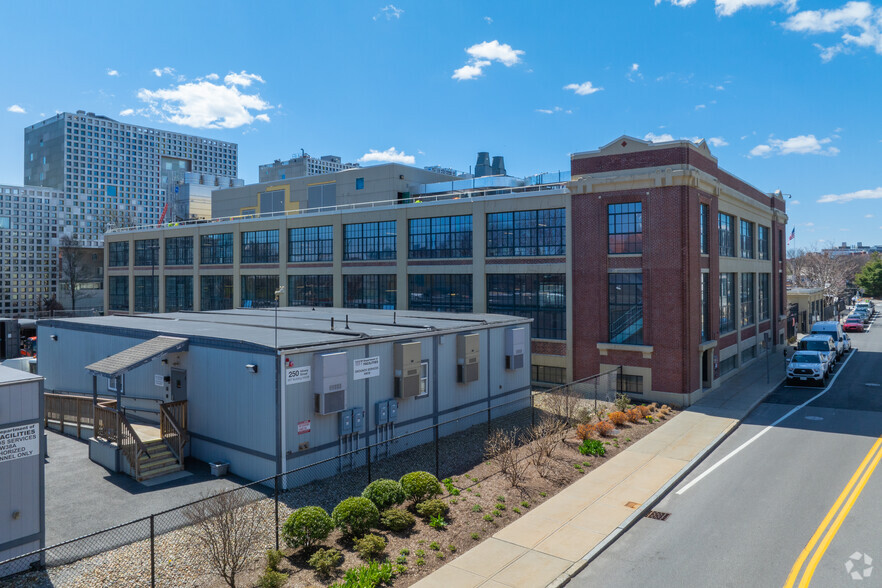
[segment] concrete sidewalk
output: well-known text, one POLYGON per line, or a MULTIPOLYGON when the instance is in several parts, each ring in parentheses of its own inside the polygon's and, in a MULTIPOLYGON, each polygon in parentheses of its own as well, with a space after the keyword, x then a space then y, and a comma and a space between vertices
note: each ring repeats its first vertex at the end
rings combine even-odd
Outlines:
POLYGON ((477 587, 539 587, 563 585, 649 510, 727 436, 784 378, 786 364, 780 351, 769 356, 768 369, 766 356, 761 356, 747 369, 728 380, 710 394, 616 456, 478 545, 415 584, 418 588, 477 587))

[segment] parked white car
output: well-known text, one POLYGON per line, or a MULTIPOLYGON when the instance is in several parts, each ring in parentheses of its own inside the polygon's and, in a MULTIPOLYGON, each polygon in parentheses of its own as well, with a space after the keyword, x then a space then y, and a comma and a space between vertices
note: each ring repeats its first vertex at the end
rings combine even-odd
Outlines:
POLYGON ((787 369, 786 385, 816 383, 824 385, 827 379, 826 360, 819 351, 797 351, 791 358, 788 364, 787 369))
POLYGON ((816 351, 821 353, 824 363, 826 373, 831 373, 838 357, 837 350, 834 340, 829 334, 818 334, 804 337, 800 339, 797 345, 797 349, 801 351, 816 351))

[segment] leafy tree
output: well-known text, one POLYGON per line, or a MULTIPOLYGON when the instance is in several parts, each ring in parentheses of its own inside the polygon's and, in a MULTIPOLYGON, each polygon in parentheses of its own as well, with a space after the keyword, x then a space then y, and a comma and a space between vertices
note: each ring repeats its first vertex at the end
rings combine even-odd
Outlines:
POLYGON ((870 261, 866 263, 862 269, 855 278, 855 283, 863 289, 868 296, 878 297, 882 296, 882 257, 877 253, 873 253, 870 258, 870 261))

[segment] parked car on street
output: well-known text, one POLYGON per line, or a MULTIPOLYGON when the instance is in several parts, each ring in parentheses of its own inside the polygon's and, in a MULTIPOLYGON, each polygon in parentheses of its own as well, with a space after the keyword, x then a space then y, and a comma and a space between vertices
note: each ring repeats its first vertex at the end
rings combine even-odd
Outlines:
POLYGON ((801 338, 797 344, 798 351, 815 351, 821 354, 824 364, 825 374, 831 373, 837 358, 837 351, 832 337, 827 334, 820 334, 816 335, 811 335, 801 338))
POLYGON ((815 351, 797 351, 791 358, 787 367, 786 385, 792 385, 802 383, 818 383, 822 385, 827 381, 826 361, 821 352, 815 351))
POLYGON ((851 351, 852 347, 852 345, 850 337, 846 334, 844 334, 843 337, 844 349, 846 353, 851 351))
POLYGON ((842 326, 844 331, 851 332, 864 332, 864 324, 862 318, 858 316, 848 316, 842 326))
POLYGON ((843 329, 838 320, 832 320, 830 321, 820 321, 813 323, 811 330, 811 335, 828 335, 832 337, 834 346, 836 351, 836 359, 842 356, 844 352, 842 340, 843 334, 843 329))

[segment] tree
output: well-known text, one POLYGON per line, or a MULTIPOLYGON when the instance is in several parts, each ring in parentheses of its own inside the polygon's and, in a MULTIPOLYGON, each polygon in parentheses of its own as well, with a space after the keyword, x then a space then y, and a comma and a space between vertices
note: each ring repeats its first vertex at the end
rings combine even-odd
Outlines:
POLYGON ((882 296, 882 257, 877 253, 873 253, 869 260, 855 278, 855 283, 863 289, 868 296, 878 297, 882 296))
POLYGON ((824 296, 843 297, 848 284, 853 281, 865 260, 860 256, 832 256, 826 253, 814 250, 803 249, 789 251, 787 261, 789 281, 794 287, 815 288, 824 288, 824 296))
POLYGON ((69 290, 71 302, 71 310, 75 311, 77 299, 82 297, 82 293, 80 290, 80 284, 85 281, 87 272, 83 250, 79 242, 74 238, 67 235, 63 235, 60 240, 59 245, 60 269, 60 282, 69 290))

